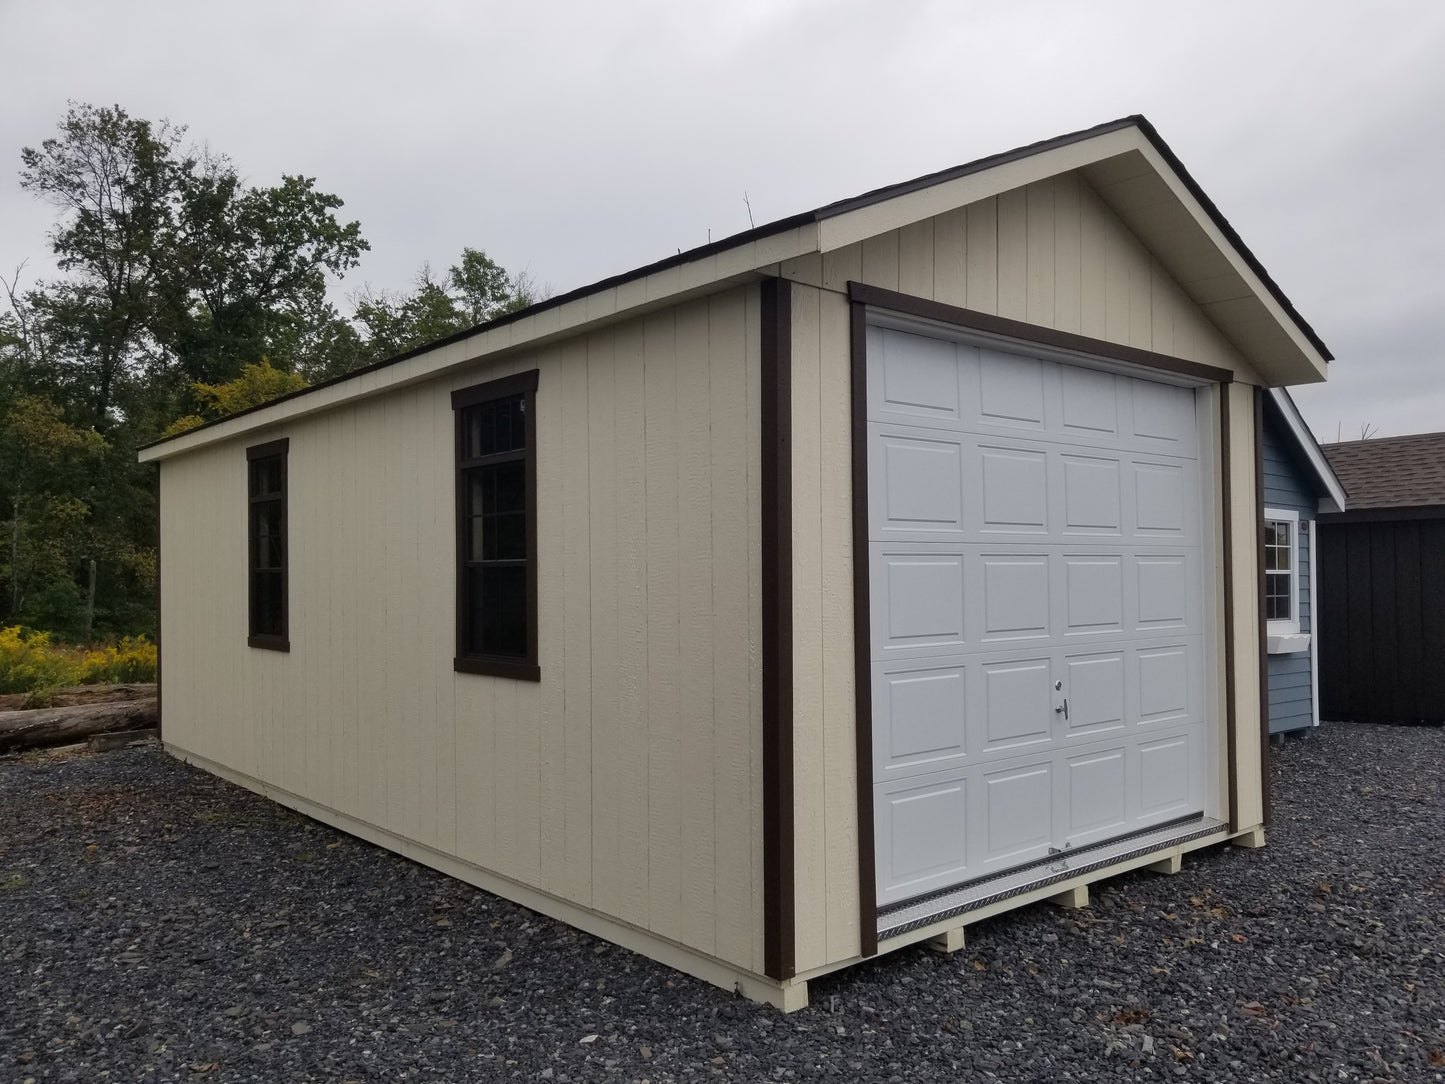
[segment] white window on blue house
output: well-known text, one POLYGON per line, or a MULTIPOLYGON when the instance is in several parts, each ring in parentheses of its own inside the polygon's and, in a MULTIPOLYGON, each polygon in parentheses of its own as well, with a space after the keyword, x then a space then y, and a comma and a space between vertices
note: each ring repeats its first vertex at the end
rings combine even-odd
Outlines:
POLYGON ((1296 511, 1266 508, 1263 527, 1264 537, 1265 607, 1268 631, 1273 634, 1299 634, 1298 576, 1299 556, 1299 517, 1296 511))

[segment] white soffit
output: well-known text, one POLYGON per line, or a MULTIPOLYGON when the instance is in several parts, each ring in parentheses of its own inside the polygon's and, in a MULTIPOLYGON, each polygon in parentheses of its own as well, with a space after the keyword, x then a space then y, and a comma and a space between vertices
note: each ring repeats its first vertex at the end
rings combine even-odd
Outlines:
POLYGON ((1135 129, 1136 147, 1128 153, 1089 164, 1080 171, 1099 195, 1142 242, 1183 289, 1272 386, 1325 381, 1328 360, 1309 339, 1154 146, 1135 129))

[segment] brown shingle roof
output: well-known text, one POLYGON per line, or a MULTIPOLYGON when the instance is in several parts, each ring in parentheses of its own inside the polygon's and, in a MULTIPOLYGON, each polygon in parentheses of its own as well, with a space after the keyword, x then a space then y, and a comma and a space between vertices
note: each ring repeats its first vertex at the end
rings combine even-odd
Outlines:
POLYGON ((1445 505, 1445 432, 1344 442, 1322 445, 1322 450, 1346 491, 1350 509, 1445 505))

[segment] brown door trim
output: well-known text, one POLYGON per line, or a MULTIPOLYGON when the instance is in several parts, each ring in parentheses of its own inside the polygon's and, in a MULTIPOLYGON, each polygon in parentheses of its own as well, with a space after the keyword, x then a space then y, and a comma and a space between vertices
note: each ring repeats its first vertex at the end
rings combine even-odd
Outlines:
POLYGON ((1067 351, 1125 363, 1206 382, 1225 384, 1232 382, 1234 373, 1228 370, 1172 356, 959 307, 854 281, 847 283, 850 300, 913 317, 926 319, 1067 351))
POLYGON ((876 857, 874 836, 871 657, 871 617, 868 530, 867 415, 867 304, 856 299, 850 305, 851 401, 851 473, 855 694, 855 725, 859 896, 860 908, 860 953, 864 958, 877 955, 876 857))

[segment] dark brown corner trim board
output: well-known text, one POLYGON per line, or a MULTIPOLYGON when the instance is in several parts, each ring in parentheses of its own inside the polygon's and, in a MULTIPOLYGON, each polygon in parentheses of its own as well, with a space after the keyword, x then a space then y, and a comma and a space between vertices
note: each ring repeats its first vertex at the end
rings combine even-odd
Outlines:
POLYGON ((1208 382, 1226 384, 1234 379, 1231 371, 1172 356, 959 307, 850 280, 847 291, 851 300, 874 308, 895 312, 902 315, 937 321, 985 333, 1036 343, 1040 345, 1127 363, 1208 382))
POLYGON ((793 694, 793 642, 791 438, 791 282, 772 277, 761 282, 761 458, 762 634, 764 838, 764 967, 768 976, 782 981, 795 975, 795 900, 793 694))
POLYGON ((855 713, 856 772, 859 861, 860 955, 866 958, 877 955, 877 893, 873 783, 870 585, 868 551, 867 399, 867 306, 856 300, 850 305, 851 393, 851 483, 852 499, 855 713))

